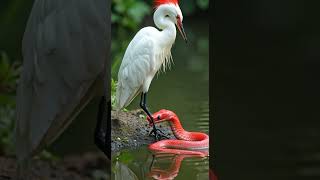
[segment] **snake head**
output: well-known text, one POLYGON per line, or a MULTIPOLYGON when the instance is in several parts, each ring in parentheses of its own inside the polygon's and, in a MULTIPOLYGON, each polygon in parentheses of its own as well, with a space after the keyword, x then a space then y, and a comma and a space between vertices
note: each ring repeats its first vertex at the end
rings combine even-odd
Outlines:
MULTIPOLYGON (((168 121, 172 120, 172 118, 176 116, 176 114, 169 110, 163 109, 153 114, 152 116, 155 123, 159 123, 164 121, 168 121)), ((147 116, 147 120, 148 120, 150 125, 152 125, 152 123, 151 119, 147 116)))

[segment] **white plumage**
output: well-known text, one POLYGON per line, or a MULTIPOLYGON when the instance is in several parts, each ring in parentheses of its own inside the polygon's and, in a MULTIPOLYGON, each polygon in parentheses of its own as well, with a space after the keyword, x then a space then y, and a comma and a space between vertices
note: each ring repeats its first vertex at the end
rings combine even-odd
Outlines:
POLYGON ((146 27, 140 30, 129 44, 124 55, 118 74, 118 81, 116 97, 117 110, 128 106, 137 95, 142 92, 147 93, 152 80, 162 65, 164 72, 169 65, 170 67, 171 55, 171 49, 176 37, 176 29, 175 24, 177 25, 182 35, 186 40, 185 34, 182 27, 182 14, 178 4, 163 4, 158 7, 155 12, 153 18, 156 25, 160 30, 153 27, 146 27))
POLYGON ((24 35, 22 43, 23 67, 17 91, 16 122, 15 132, 16 150, 19 166, 18 170, 19 176, 25 180, 29 178, 24 174, 28 174, 29 163, 32 156, 38 153, 53 142, 69 125, 86 105, 96 96, 103 96, 104 75, 106 71, 107 48, 109 35, 106 15, 108 2, 104 0, 72 0, 68 1, 60 0, 36 0, 33 5, 24 35))

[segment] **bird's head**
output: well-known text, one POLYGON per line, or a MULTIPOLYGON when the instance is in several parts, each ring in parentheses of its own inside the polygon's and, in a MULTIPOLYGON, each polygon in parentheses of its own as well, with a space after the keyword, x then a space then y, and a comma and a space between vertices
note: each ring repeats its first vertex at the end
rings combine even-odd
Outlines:
MULTIPOLYGON (((157 112, 152 115, 153 118, 155 123, 158 123, 166 121, 172 121, 174 116, 175 118, 176 116, 177 115, 173 112, 169 110, 163 109, 157 112)), ((147 121, 148 119, 150 126, 152 123, 151 119, 147 116, 147 121)))
POLYGON ((183 27, 183 22, 182 24, 183 18, 182 12, 181 10, 178 3, 178 0, 155 0, 154 3, 154 8, 157 9, 161 7, 161 8, 165 9, 164 14, 162 15, 166 16, 163 18, 167 18, 174 23, 177 27, 181 35, 185 41, 186 43, 187 41, 187 37, 183 27))

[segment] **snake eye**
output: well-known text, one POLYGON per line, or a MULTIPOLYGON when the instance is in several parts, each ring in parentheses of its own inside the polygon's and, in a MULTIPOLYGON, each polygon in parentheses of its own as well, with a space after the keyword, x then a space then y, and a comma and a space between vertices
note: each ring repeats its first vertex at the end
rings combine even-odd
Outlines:
POLYGON ((159 116, 158 114, 157 119, 160 120, 160 115, 159 116))

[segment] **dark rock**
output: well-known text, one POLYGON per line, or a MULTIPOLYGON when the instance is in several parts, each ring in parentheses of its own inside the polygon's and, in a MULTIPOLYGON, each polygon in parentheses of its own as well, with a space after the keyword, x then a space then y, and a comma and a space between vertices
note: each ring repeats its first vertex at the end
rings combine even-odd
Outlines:
MULTIPOLYGON (((154 137, 149 135, 151 128, 147 120, 140 117, 140 115, 145 113, 141 110, 133 110, 135 111, 123 112, 115 113, 115 111, 112 111, 111 116, 112 122, 111 120, 112 125, 111 136, 111 148, 112 152, 118 151, 125 148, 128 149, 133 149, 143 145, 147 145, 154 142, 154 137)), ((161 127, 161 131, 168 135, 171 134, 169 137, 174 138, 172 135, 170 126, 166 124, 157 125, 157 127, 161 127)))

